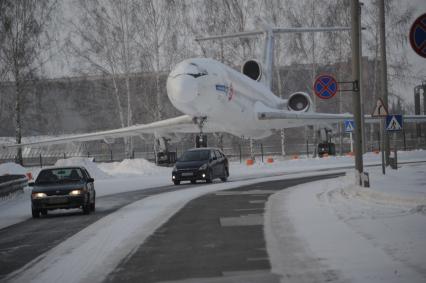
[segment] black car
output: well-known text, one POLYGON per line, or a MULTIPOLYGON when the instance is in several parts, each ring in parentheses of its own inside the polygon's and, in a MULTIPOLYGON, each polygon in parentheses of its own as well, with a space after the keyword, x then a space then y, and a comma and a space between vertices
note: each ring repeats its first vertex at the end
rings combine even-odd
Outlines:
POLYGON ((29 186, 33 187, 31 197, 32 218, 38 218, 40 214, 47 215, 48 210, 78 208, 82 208, 84 214, 89 214, 90 212, 95 210, 95 200, 96 194, 94 186, 94 180, 89 173, 84 167, 55 167, 41 170, 34 183, 29 183, 29 186))
POLYGON ((221 150, 216 148, 196 148, 185 151, 177 161, 172 173, 172 179, 175 185, 179 185, 181 181, 190 181, 195 184, 197 180, 204 180, 208 183, 211 183, 213 179, 219 178, 225 182, 229 175, 229 163, 227 158, 221 150))

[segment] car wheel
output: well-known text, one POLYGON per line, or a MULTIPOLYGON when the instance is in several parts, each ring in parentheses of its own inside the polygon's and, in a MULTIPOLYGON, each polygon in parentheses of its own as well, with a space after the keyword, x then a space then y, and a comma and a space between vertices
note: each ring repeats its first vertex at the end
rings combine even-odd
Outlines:
POLYGON ((47 209, 43 209, 40 211, 43 216, 46 216, 48 214, 48 210, 47 209))
POLYGON ((40 214, 40 210, 38 209, 32 208, 32 217, 35 218, 39 218, 40 214))
POLYGON ((223 175, 224 173, 223 177, 219 178, 222 180, 220 181, 226 182, 229 175, 228 171, 226 167, 224 167, 223 170, 223 175))
POLYGON ((84 204, 83 205, 82 210, 83 208, 83 213, 85 214, 89 214, 91 209, 90 208, 90 197, 88 195, 87 199, 87 202, 84 204))
POLYGON ((209 171, 206 178, 206 183, 212 183, 212 173, 210 169, 209 171))
POLYGON ((191 180, 191 184, 196 184, 196 180, 191 180))
POLYGON ((173 180, 173 182, 175 185, 179 185, 180 183, 180 181, 178 180, 173 180))
POLYGON ((95 200, 92 201, 94 202, 90 204, 90 209, 91 211, 95 211, 95 200))

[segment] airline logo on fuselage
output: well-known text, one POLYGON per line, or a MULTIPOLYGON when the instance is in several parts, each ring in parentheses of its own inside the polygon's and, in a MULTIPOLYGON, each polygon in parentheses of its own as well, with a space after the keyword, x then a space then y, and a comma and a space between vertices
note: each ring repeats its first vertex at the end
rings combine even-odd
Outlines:
POLYGON ((233 98, 234 94, 234 90, 232 84, 232 82, 229 86, 229 88, 227 85, 217 84, 215 86, 217 91, 221 92, 221 93, 225 94, 229 101, 233 98))

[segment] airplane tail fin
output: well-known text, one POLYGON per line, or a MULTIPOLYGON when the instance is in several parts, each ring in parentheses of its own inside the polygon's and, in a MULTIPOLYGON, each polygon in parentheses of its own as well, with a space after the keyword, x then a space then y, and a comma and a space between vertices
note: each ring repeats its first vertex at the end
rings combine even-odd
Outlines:
POLYGON ((348 31, 352 28, 348 27, 296 27, 292 28, 272 27, 265 24, 262 29, 250 31, 232 33, 228 34, 217 35, 203 36, 196 36, 195 40, 198 42, 202 41, 222 39, 235 38, 240 38, 256 36, 263 34, 265 38, 263 54, 263 61, 262 70, 265 77, 264 82, 269 89, 273 88, 272 87, 272 71, 274 59, 274 38, 275 34, 282 33, 291 33, 314 32, 320 32, 343 31, 348 31))

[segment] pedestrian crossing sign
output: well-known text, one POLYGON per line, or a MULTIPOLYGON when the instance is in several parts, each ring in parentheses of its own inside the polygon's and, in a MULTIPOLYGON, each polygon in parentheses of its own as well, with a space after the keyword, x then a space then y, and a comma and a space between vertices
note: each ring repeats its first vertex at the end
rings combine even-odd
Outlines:
POLYGON ((386 130, 389 131, 401 131, 403 128, 403 124, 402 115, 390 115, 386 116, 386 130))
POLYGON ((345 120, 344 122, 345 132, 353 132, 355 127, 354 120, 345 120))

